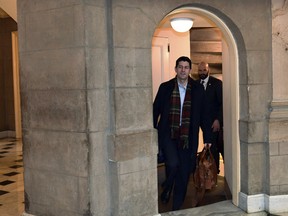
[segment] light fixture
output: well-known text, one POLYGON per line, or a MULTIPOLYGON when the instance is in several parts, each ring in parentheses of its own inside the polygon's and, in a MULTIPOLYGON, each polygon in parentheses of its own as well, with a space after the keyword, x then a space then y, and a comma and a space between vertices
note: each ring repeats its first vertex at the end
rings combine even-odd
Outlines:
POLYGON ((189 31, 193 24, 193 20, 190 18, 172 18, 170 21, 170 23, 173 29, 178 32, 184 32, 189 31))

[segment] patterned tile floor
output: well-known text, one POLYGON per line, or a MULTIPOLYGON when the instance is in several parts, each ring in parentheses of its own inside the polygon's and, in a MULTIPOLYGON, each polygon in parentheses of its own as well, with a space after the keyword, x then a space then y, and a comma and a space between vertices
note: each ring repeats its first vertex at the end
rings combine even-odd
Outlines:
POLYGON ((0 139, 0 216, 20 216, 24 211, 24 194, 23 171, 22 144, 23 143, 12 138, 7 138, 3 139, 0 139))
MULTIPOLYGON (((0 216, 21 216, 24 211, 24 194, 23 171, 22 143, 23 142, 10 138, 0 139, 0 216)), ((160 213, 164 216, 181 215, 193 216, 191 215, 228 215, 233 212, 233 215, 238 216, 248 215, 241 210, 232 204, 230 200, 222 201, 221 203, 222 198, 216 203, 201 207, 186 209, 174 212, 160 213)), ((251 215, 260 216, 265 215, 271 215, 264 212, 252 214, 251 215)), ((278 214, 284 216, 288 216, 288 213, 278 214)), ((163 212, 167 211, 167 209, 163 208, 162 211, 163 212)), ((161 212, 161 207, 159 208, 160 212, 161 212)), ((160 176, 160 182, 161 180, 161 174, 160 176)), ((207 203, 203 204, 206 205, 207 203)))

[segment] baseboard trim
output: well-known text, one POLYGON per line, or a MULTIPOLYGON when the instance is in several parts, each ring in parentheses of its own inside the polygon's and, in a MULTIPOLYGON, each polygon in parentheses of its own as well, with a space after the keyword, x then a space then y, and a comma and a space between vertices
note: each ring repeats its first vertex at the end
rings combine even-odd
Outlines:
POLYGON ((266 194, 248 195, 241 192, 239 194, 239 208, 240 208, 248 213, 254 213, 258 212, 265 211, 269 213, 279 213, 288 212, 288 204, 287 206, 288 200, 288 195, 282 195, 270 196, 266 194))
POLYGON ((0 134, 0 138, 15 138, 16 136, 16 135, 15 131, 1 131, 0 134))
POLYGON ((29 214, 24 212, 21 216, 34 216, 36 215, 29 214))

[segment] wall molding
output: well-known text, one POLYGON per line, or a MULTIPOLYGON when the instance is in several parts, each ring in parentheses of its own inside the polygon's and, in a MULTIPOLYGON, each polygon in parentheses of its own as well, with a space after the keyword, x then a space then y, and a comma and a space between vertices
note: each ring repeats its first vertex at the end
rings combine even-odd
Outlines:
POLYGON ((288 101, 272 101, 271 104, 271 111, 270 118, 273 119, 277 119, 281 118, 284 119, 288 119, 288 101))
POLYGON ((34 216, 36 215, 29 214, 24 212, 21 216, 34 216))
POLYGON ((265 211, 269 213, 279 213, 288 212, 288 204, 287 206, 288 200, 288 195, 282 195, 270 196, 266 194, 248 195, 241 192, 239 194, 239 208, 240 208, 248 213, 254 213, 258 212, 265 211))

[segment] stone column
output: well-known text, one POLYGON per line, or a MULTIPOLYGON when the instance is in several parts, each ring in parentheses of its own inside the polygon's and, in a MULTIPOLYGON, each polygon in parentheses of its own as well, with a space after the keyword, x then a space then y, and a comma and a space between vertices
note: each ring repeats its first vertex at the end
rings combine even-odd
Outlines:
POLYGON ((131 4, 112 7, 112 1, 97 0, 69 1, 18 1, 18 17, 22 108, 24 156, 25 206, 27 213, 38 215, 67 215, 71 216, 90 215, 157 215, 157 155, 156 135, 152 125, 152 103, 151 40, 155 24, 136 6, 131 8, 131 4), (135 25, 126 25, 133 20, 135 25))
POLYGON ((28 214, 43 215, 67 215, 71 216, 90 215, 110 215, 110 191, 106 137, 110 125, 108 121, 109 113, 107 34, 106 23, 106 6, 104 0, 84 1, 40 1, 28 0, 26 1, 18 1, 18 18, 22 109, 23 123, 25 210, 28 214))

